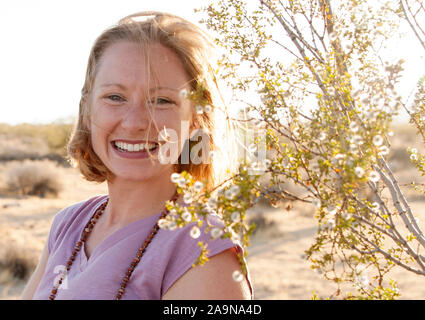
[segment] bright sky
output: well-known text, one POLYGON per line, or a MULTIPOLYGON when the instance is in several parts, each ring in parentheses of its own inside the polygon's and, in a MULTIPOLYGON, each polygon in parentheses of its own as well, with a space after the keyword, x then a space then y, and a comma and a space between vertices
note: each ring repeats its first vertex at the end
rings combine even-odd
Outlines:
MULTIPOLYGON (((95 38, 105 29, 125 16, 139 11, 150 10, 164 11, 176 14, 196 23, 200 20, 200 15, 194 13, 194 8, 198 8, 207 2, 206 0, 157 0, 153 1, 115 0, 81 0, 65 1, 43 0, 8 0, 0 2, 0 32, 2 43, 0 54, 0 92, 2 98, 0 104, 0 121, 12 124, 25 122, 44 123, 77 115, 80 91, 83 84, 88 55, 95 38)), ((407 92, 414 87, 418 77, 425 74, 424 63, 415 52, 423 52, 413 39, 398 40, 397 46, 400 52, 396 55, 407 59, 403 91, 407 92)))
POLYGON ((1 37, 0 64, 0 91, 2 98, 0 104, 0 122, 14 123, 29 122, 45 123, 61 118, 77 115, 80 92, 83 84, 89 51, 96 37, 105 29, 125 16, 136 12, 150 10, 163 11, 176 14, 197 24, 200 19, 199 14, 194 14, 194 8, 198 8, 206 1, 200 0, 185 0, 181 1, 169 0, 140 1, 128 0, 80 0, 66 1, 44 0, 6 0, 0 2, 0 33, 1 37))

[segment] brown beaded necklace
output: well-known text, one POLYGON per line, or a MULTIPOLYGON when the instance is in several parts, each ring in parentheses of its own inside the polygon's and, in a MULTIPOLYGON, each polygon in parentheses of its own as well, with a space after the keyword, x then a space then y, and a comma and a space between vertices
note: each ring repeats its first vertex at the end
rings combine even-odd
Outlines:
MULTIPOLYGON (((79 240, 76 244, 70 258, 69 259, 64 270, 60 276, 58 282, 54 285, 49 298, 50 300, 54 300, 58 289, 70 268, 76 256, 81 249, 82 244, 86 241, 88 236, 92 230, 97 221, 102 214, 109 200, 109 197, 96 211, 86 225, 79 240)), ((130 279, 131 275, 136 267, 140 261, 146 249, 158 231, 159 230, 158 221, 163 218, 168 214, 168 210, 164 208, 161 214, 151 232, 142 245, 138 251, 136 256, 131 263, 126 273, 121 282, 121 285, 115 298, 116 300, 120 300, 123 295, 125 291, 126 286, 130 279)), ((170 201, 173 202, 177 200, 178 196, 177 190, 170 201)))

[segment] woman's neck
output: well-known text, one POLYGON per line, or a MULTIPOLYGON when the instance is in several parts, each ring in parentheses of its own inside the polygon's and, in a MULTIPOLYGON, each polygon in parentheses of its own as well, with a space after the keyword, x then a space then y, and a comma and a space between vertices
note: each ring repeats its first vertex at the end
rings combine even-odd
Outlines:
POLYGON ((167 176, 167 179, 143 181, 132 181, 115 178, 113 182, 108 182, 109 199, 108 204, 102 216, 104 227, 123 226, 134 221, 160 213, 164 209, 166 201, 171 199, 176 191, 176 187, 167 176))

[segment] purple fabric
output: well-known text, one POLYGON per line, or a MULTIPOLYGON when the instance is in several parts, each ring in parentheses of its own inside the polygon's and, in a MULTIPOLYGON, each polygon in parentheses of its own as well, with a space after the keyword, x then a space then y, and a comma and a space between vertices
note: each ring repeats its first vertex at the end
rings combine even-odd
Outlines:
MULTIPOLYGON (((102 300, 114 299, 119 288, 122 279, 141 245, 149 234, 160 215, 158 214, 133 222, 111 234, 96 247, 88 260, 85 254, 84 245, 77 255, 65 280, 59 288, 55 299, 102 300)), ((160 229, 148 247, 139 263, 133 272, 122 299, 136 300, 141 299, 157 300, 190 268, 200 252, 197 242, 203 239, 206 240, 210 236, 202 232, 200 238, 196 239, 191 238, 189 234, 191 226, 171 231, 160 229)), ((43 277, 34 295, 34 300, 48 299, 54 283, 63 270, 84 227, 97 208, 107 199, 107 195, 100 195, 78 203, 61 210, 54 218, 49 235, 48 243, 49 257, 43 277)), ((236 247, 240 252, 242 248, 228 239, 218 239, 208 243, 208 248, 210 257, 232 247, 236 247)), ((251 286, 250 279, 248 273, 248 280, 251 286)))

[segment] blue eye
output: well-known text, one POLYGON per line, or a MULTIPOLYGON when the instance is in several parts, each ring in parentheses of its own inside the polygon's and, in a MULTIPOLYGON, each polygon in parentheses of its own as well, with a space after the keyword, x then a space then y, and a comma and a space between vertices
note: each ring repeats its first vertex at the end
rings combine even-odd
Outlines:
POLYGON ((167 98, 163 98, 160 97, 158 98, 153 99, 148 103, 152 106, 154 106, 169 107, 166 105, 175 104, 175 102, 167 98))
POLYGON ((169 100, 164 98, 157 98, 156 101, 157 104, 169 104, 173 102, 169 100))
POLYGON ((108 98, 108 99, 113 101, 115 102, 119 102, 124 100, 118 95, 110 95, 106 97, 108 98))

